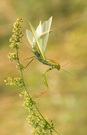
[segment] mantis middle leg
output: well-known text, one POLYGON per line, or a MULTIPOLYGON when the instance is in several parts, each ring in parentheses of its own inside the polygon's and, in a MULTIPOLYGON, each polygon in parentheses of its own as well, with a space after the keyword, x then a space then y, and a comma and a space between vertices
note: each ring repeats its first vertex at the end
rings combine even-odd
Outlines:
POLYGON ((24 60, 29 59, 31 59, 28 63, 24 68, 25 68, 34 60, 34 56, 27 58, 24 60))

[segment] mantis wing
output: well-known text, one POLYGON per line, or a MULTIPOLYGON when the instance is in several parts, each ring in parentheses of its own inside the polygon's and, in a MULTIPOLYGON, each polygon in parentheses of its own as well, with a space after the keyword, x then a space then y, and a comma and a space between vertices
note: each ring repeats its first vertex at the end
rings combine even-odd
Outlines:
POLYGON ((29 23, 31 30, 32 31, 26 30, 26 33, 28 40, 30 43, 32 47, 33 49, 33 47, 37 48, 38 52, 43 59, 46 59, 45 54, 46 47, 49 35, 51 25, 52 21, 52 17, 49 17, 51 18, 47 21, 45 21, 41 26, 41 20, 36 30, 35 32, 35 30, 31 24, 32 23, 29 23))
POLYGON ((26 30, 26 35, 29 42, 32 47, 34 47, 33 38, 33 34, 28 30, 26 30))
POLYGON ((41 56, 44 60, 45 58, 45 57, 41 43, 39 39, 39 35, 37 34, 35 30, 31 24, 30 22, 29 24, 31 29, 35 42, 35 46, 37 49, 38 50, 39 50, 38 54, 39 52, 41 56))
POLYGON ((50 17, 48 21, 45 21, 41 26, 41 21, 39 24, 36 30, 36 32, 39 36, 39 41, 43 50, 44 56, 45 54, 45 52, 48 39, 50 31, 52 21, 52 17, 50 17))

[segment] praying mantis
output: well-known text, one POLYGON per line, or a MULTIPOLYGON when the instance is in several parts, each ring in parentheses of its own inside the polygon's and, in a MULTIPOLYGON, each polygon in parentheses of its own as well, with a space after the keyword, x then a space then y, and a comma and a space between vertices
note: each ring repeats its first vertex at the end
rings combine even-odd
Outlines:
POLYGON ((31 52, 35 55, 31 57, 30 56, 31 60, 28 65, 35 59, 36 59, 42 63, 50 67, 45 71, 43 72, 42 77, 43 75, 43 80, 46 87, 46 91, 47 91, 49 87, 48 84, 46 77, 46 76, 45 74, 51 70, 54 69, 60 70, 60 65, 59 63, 54 61, 54 60, 47 59, 45 54, 46 50, 47 43, 49 36, 49 35, 51 31, 50 28, 51 30, 52 17, 51 17, 46 21, 42 23, 44 24, 41 24, 41 20, 35 31, 34 27, 33 27, 29 21, 29 24, 31 31, 30 30, 26 30, 26 35, 29 42, 31 46, 31 50, 30 48, 31 52))

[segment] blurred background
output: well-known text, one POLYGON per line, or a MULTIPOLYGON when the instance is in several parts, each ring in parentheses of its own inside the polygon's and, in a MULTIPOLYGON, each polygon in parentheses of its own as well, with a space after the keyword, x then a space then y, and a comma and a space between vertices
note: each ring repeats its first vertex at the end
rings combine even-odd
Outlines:
POLYGON ((23 59, 33 55, 29 50, 26 44, 28 43, 26 38, 25 31, 27 29, 29 29, 28 21, 30 21, 35 28, 38 24, 41 19, 42 22, 46 20, 51 16, 53 16, 52 29, 47 47, 46 54, 47 58, 49 58, 59 62, 61 66, 61 71, 53 70, 46 74, 49 86, 49 91, 44 95, 36 98, 45 87, 42 78, 42 72, 46 70, 48 67, 40 63, 36 60, 28 67, 25 69, 24 74, 26 84, 30 94, 37 100, 37 104, 41 111, 44 116, 49 119, 52 119, 55 124, 55 128, 59 131, 64 135, 87 135, 87 1, 85 0, 43 0, 45 1, 37 0, 14 0, 16 1, 10 0, 2 0, 0 3, 0 135, 31 135, 31 129, 26 121, 26 117, 28 114, 27 110, 24 108, 22 106, 23 99, 19 98, 19 93, 22 91, 15 87, 6 86, 4 82, 5 77, 9 76, 14 77, 19 76, 19 74, 16 70, 15 65, 16 67, 16 62, 10 62, 7 57, 8 53, 13 51, 9 46, 9 38, 11 37, 12 33, 13 24, 18 17, 21 17, 23 20, 22 27, 24 35, 23 40, 23 44, 21 44, 19 52, 21 60, 25 66, 29 61, 23 61, 23 59))

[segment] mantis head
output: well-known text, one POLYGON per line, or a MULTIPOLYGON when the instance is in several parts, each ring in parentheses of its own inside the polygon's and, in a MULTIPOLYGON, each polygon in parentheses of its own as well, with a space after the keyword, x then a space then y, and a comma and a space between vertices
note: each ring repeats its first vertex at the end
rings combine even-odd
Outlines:
POLYGON ((58 70, 60 70, 60 64, 58 63, 53 67, 56 68, 58 70))

